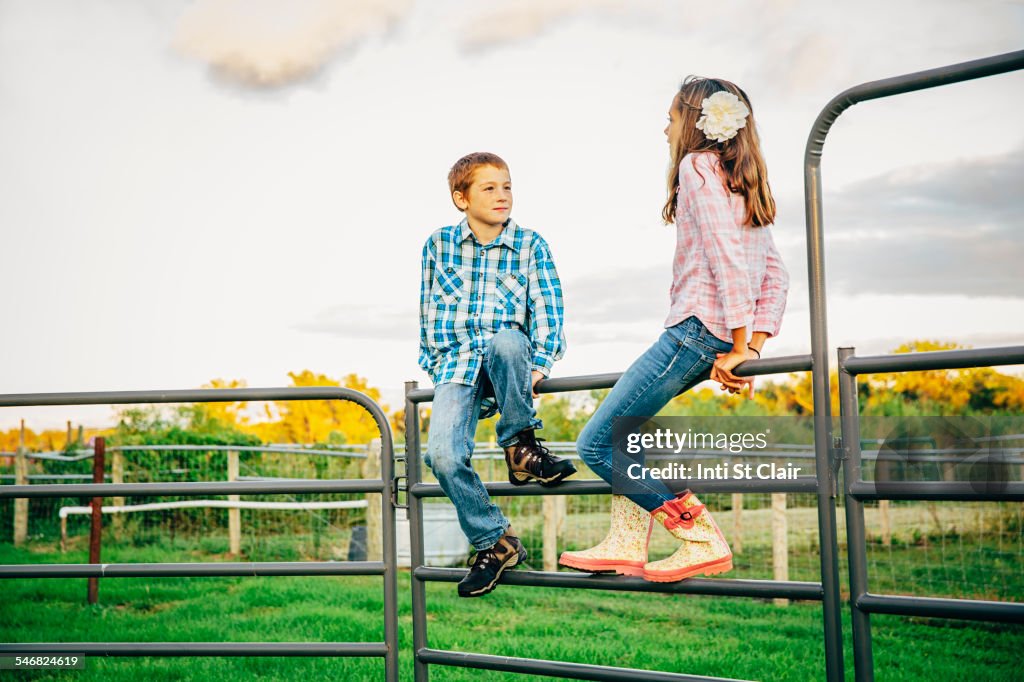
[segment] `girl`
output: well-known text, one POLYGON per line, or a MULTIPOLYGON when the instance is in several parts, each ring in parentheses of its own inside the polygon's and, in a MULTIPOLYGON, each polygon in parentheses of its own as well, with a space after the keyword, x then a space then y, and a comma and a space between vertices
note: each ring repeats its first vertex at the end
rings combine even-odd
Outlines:
MULTIPOLYGON (((777 335, 785 306, 789 279, 768 227, 775 219, 775 203, 770 190, 749 99, 741 89, 726 80, 688 77, 672 101, 666 133, 671 155, 667 200, 661 213, 666 224, 675 222, 677 234, 669 315, 660 339, 629 367, 581 433, 576 445, 581 457, 605 482, 613 480, 613 420, 631 416, 638 423, 660 411, 674 396, 710 378, 734 394, 746 385, 753 396, 753 380, 737 378, 731 370, 747 359, 758 358, 765 339, 777 335)), ((560 564, 585 571, 611 571, 659 582, 677 581, 698 574, 710 575, 732 570, 732 555, 728 544, 705 506, 688 490, 676 497, 661 480, 627 478, 623 462, 615 461, 614 476, 637 492, 612 496, 610 533, 594 548, 561 554, 560 564), (654 520, 683 543, 669 558, 647 563, 647 547, 654 520)))

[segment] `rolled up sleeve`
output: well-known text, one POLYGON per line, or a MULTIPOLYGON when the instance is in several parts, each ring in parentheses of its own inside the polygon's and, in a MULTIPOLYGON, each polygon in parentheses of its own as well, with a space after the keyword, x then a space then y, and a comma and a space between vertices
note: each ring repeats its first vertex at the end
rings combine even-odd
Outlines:
POLYGON ((418 364, 425 371, 430 374, 436 362, 436 358, 428 342, 428 330, 429 318, 428 311, 430 290, 432 285, 435 257, 432 247, 432 240, 428 240, 423 248, 422 257, 421 279, 419 313, 420 331, 418 364))
MULTIPOLYGON (((767 238, 768 247, 766 251, 766 270, 761 286, 759 296, 756 302, 753 330, 767 333, 771 336, 777 336, 781 328, 782 317, 785 310, 790 278, 787 270, 776 247, 770 231, 768 231, 767 238)), ((766 227, 761 229, 770 230, 766 227)))
POLYGON ((563 357, 566 345, 564 334, 564 316, 561 283, 550 250, 545 241, 538 236, 533 247, 533 265, 529 270, 528 302, 530 322, 529 327, 529 335, 533 351, 532 365, 534 370, 539 371, 545 376, 549 375, 555 361, 563 357))

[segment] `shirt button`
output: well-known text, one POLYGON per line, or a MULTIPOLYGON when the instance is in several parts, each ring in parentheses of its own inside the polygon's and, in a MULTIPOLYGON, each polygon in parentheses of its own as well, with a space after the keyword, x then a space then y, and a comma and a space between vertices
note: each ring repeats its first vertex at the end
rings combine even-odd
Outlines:
POLYGON ((446 272, 450 274, 453 273, 454 273, 454 269, 452 266, 448 266, 450 267, 447 267, 446 272))

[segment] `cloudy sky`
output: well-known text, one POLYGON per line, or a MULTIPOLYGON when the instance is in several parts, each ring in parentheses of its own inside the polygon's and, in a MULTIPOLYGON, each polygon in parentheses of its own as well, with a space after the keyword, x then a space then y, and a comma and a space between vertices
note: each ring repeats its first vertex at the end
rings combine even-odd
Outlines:
MULTIPOLYGON (((467 151, 494 150, 511 164, 517 222, 541 232, 552 247, 564 286, 569 350, 554 372, 562 376, 622 370, 658 336, 666 311, 674 233, 659 221, 668 152, 662 132, 672 93, 686 74, 724 77, 740 84, 752 99, 780 212, 774 231, 794 281, 781 336, 766 347, 772 356, 810 351, 802 174, 803 145, 816 114, 834 94, 857 83, 1024 48, 1024 3, 994 0, 833 3, 799 0, 700 3, 645 0, 529 0, 502 7, 459 0, 197 0, 0 0, 0 286, 5 300, 0 348, 0 393, 196 387, 216 377, 244 379, 251 386, 285 386, 288 372, 307 368, 338 377, 353 372, 368 378, 394 407, 406 380, 430 381, 416 366, 419 254, 429 232, 460 219, 446 192, 446 169, 467 151)), ((1024 72, 858 105, 837 121, 824 152, 830 345, 884 353, 906 340, 926 338, 983 346, 1024 343, 1024 125, 1024 72)), ((0 428, 26 415, 33 428, 63 424, 65 417, 105 424, 110 409, 0 409, 0 428)))

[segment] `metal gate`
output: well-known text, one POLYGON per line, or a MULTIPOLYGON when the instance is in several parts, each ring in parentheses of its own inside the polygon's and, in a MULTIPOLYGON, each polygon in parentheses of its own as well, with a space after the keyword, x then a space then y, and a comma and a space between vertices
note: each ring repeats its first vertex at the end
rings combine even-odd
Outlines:
MULTIPOLYGON (((861 374, 933 370, 1024 363, 1024 346, 1000 348, 917 353, 892 356, 857 357, 851 347, 838 350, 842 446, 838 453, 843 465, 849 560, 854 662, 856 680, 874 680, 869 613, 881 613, 1024 623, 1024 604, 1015 603, 870 594, 868 590, 866 547, 863 502, 867 500, 929 500, 1024 501, 1024 483, 1007 483, 998 491, 979 490, 968 482, 924 481, 889 482, 881 490, 874 482, 862 480, 857 376, 861 374)), ((826 382, 827 373, 822 214, 820 160, 825 139, 833 123, 845 110, 856 103, 1024 69, 1024 51, 1020 51, 867 83, 848 89, 831 100, 820 113, 812 129, 805 149, 805 195, 808 232, 808 250, 811 263, 811 319, 815 353, 815 366, 825 370, 816 376, 814 402, 817 415, 819 405, 828 404, 828 386, 823 383, 820 396, 817 381, 826 382)))
POLYGON ((393 442, 388 420, 378 405, 366 396, 351 389, 331 387, 304 388, 242 389, 69 393, 0 395, 0 407, 31 406, 219 402, 282 400, 344 400, 358 404, 371 414, 381 434, 381 475, 379 479, 218 482, 124 483, 0 485, 0 498, 87 496, 85 497, 178 495, 185 496, 296 493, 381 493, 383 561, 341 562, 234 562, 127 564, 21 564, 0 566, 0 578, 135 577, 296 576, 382 575, 383 579, 384 642, 90 642, 0 643, 0 653, 80 654, 102 656, 286 656, 383 657, 385 681, 398 681, 396 544, 393 493, 393 442))
MULTIPOLYGON (((830 673, 841 679, 842 634, 840 629, 838 551, 836 532, 834 473, 831 463, 830 432, 818 432, 816 423, 816 475, 789 480, 694 480, 686 485, 695 492, 730 493, 817 493, 823 581, 819 582, 693 578, 674 583, 653 583, 637 577, 534 571, 509 571, 502 576, 502 585, 551 587, 674 594, 692 594, 818 601, 824 602, 824 636, 830 673)), ((406 408, 405 412, 407 496, 411 535, 413 644, 415 680, 426 681, 430 664, 590 680, 704 681, 725 679, 637 669, 609 667, 561 661, 519 658, 433 649, 428 646, 425 582, 458 582, 467 570, 424 566, 422 498, 445 496, 439 485, 422 483, 418 406, 433 399, 433 390, 417 388, 416 382, 406 383, 406 408)), ((611 492, 611 486, 603 481, 568 481, 552 488, 530 485, 518 487, 506 482, 484 484, 491 496, 600 494, 611 492)), ((542 394, 613 387, 621 373, 549 379, 537 386, 542 394)), ((745 376, 811 371, 811 355, 750 361, 743 366, 745 376)))

